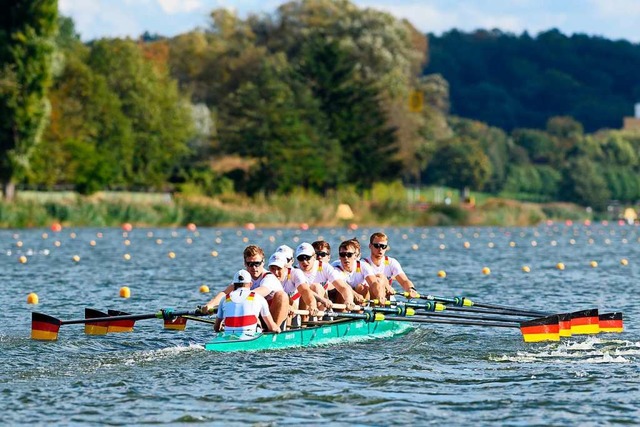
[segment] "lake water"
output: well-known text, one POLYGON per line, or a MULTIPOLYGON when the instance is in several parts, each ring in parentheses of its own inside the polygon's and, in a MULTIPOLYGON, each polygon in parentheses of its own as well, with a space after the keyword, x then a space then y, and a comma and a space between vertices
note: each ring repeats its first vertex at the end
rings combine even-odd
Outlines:
POLYGON ((452 425, 573 425, 640 424, 640 349, 638 291, 640 235, 638 226, 611 224, 583 225, 547 224, 532 228, 385 228, 392 248, 388 255, 398 258, 420 292, 446 296, 463 295, 478 301, 563 313, 597 306, 601 311, 624 311, 625 333, 571 337, 558 343, 525 344, 518 330, 450 325, 422 325, 403 337, 313 348, 243 354, 218 354, 202 349, 212 331, 206 324, 190 322, 185 332, 164 331, 159 320, 138 321, 134 333, 86 336, 81 325, 62 325, 57 342, 30 341, 31 311, 40 311, 62 319, 83 318, 85 307, 147 314, 165 306, 189 310, 211 298, 198 292, 203 283, 214 292, 223 288, 242 265, 242 249, 249 243, 261 244, 268 256, 277 246, 324 238, 332 244, 334 255, 341 240, 355 236, 366 243, 374 229, 245 230, 241 229, 135 229, 126 235, 119 229, 0 230, 0 302, 3 312, 0 327, 0 408, 3 424, 63 425, 175 425, 199 423, 209 425, 452 425), (28 293, 37 292, 41 302, 36 306, 25 303, 28 293), (118 296, 121 286, 131 288, 130 300, 118 296), (489 267, 492 274, 482 275, 482 267, 489 267), (437 277, 438 270, 446 270, 446 278, 437 277), (567 267, 562 271, 555 267, 560 261, 567 267))

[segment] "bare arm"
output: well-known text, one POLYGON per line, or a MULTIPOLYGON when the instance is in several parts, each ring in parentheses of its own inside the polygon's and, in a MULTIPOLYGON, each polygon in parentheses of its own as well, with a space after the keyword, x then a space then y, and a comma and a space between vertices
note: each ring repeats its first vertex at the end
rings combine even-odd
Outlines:
POLYGON ((297 289, 300 294, 301 298, 305 303, 309 311, 313 313, 317 312, 317 305, 315 296, 308 284, 304 283, 299 285, 297 289))
POLYGON ((263 319, 269 331, 271 331, 275 333, 280 333, 281 331, 280 327, 275 322, 271 316, 263 316, 263 319))
POLYGON ((220 332, 222 328, 222 319, 218 318, 217 318, 215 323, 214 326, 214 331, 216 332, 220 332))
POLYGON ((222 300, 225 296, 227 294, 233 291, 234 289, 234 285, 230 283, 225 290, 220 292, 204 306, 202 307, 208 309, 206 310, 210 310, 219 305, 222 300))
MULTIPOLYGON (((368 284, 373 298, 378 300, 382 306, 386 301, 386 288, 384 284, 380 278, 375 275, 369 275, 364 278, 368 284)), ((383 280, 386 281, 386 278, 383 280)))
POLYGON ((335 279, 332 283, 336 289, 340 294, 343 298, 345 302, 345 305, 349 308, 354 305, 354 293, 352 289, 344 280, 340 279, 335 279))
POLYGON ((414 286, 412 282, 406 275, 406 274, 403 273, 396 276, 395 277, 398 282, 404 290, 405 292, 409 292, 412 296, 416 296, 418 294, 417 293, 414 286))

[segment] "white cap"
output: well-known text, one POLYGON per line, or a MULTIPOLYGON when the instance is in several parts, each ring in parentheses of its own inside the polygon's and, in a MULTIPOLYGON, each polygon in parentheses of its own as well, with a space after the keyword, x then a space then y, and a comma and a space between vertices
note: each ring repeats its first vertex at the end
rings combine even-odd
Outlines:
POLYGON ((288 262, 283 252, 274 252, 269 259, 268 266, 276 266, 280 268, 284 268, 287 264, 288 262))
POLYGON ((244 284, 251 283, 252 281, 251 276, 246 270, 242 269, 237 272, 234 276, 233 281, 234 284, 244 284))
POLYGON ((292 248, 286 245, 282 245, 277 248, 275 252, 284 254, 286 259, 293 259, 294 253, 292 248))
POLYGON ((295 254, 296 258, 301 255, 306 255, 311 256, 315 255, 315 251, 311 244, 304 242, 299 245, 296 250, 295 254))

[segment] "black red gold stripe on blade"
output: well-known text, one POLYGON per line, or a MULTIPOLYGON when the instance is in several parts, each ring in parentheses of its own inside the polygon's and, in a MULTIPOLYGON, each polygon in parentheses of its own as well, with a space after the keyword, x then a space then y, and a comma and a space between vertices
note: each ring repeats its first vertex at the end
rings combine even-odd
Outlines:
POLYGON ((164 321, 164 328, 166 329, 177 330, 181 330, 179 331, 185 330, 187 321, 187 319, 182 317, 178 317, 171 319, 172 320, 166 319, 164 321))
MULTIPOLYGON (((109 323, 108 321, 100 321, 98 322, 86 322, 84 328, 85 334, 92 335, 106 335, 108 331, 109 323)), ((108 317, 107 313, 102 312, 91 308, 85 308, 85 319, 100 318, 108 317)))
POLYGON ((559 333, 560 337, 569 337, 572 335, 571 330, 571 323, 572 313, 562 313, 558 314, 559 322, 559 333))
MULTIPOLYGON (((114 321, 110 321, 108 328, 108 333, 132 332, 135 324, 135 320, 116 320, 114 321)), ((109 309, 107 314, 110 316, 125 316, 131 314, 129 313, 117 310, 113 310, 109 309)))
POLYGON ((523 322, 519 325, 525 342, 555 341, 559 341, 560 337, 559 330, 559 320, 558 315, 553 315, 539 318, 523 322))
POLYGON ((31 339, 38 340, 56 340, 61 323, 59 319, 41 313, 33 312, 32 314, 32 318, 31 339))
POLYGON ((597 334, 599 331, 599 320, 598 309, 591 309, 587 310, 584 310, 571 313, 571 332, 573 335, 590 334, 597 334))
POLYGON ((610 313, 605 313, 599 314, 599 326, 600 332, 609 332, 618 333, 623 332, 624 327, 623 322, 623 312, 612 312, 610 313))

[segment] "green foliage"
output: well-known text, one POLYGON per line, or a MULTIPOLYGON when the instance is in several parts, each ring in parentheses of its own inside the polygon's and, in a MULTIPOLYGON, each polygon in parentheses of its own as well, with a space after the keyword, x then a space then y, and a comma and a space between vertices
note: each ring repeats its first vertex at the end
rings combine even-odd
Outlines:
POLYGON ((572 158, 563 172, 563 182, 560 191, 560 195, 563 200, 571 201, 579 204, 583 206, 589 206, 598 211, 604 210, 611 195, 606 182, 602 175, 599 165, 584 156, 572 158))
POLYGON ((51 62, 54 49, 53 38, 57 28, 57 0, 42 0, 37 2, 27 1, 10 2, 3 5, 0 20, 0 180, 4 196, 11 198, 12 189, 8 188, 25 175, 29 168, 29 162, 33 149, 38 143, 45 127, 49 111, 49 104, 45 94, 51 82, 51 62))
POLYGON ((481 190, 489 178, 491 173, 491 164, 489 159, 485 153, 481 150, 479 143, 472 140, 456 138, 442 142, 434 155, 434 157, 426 172, 426 182, 453 187, 461 191, 467 187, 476 190, 481 190))
POLYGON ((630 114, 640 92, 636 71, 640 66, 640 46, 626 41, 617 41, 581 34, 566 36, 553 28, 532 37, 525 33, 518 36, 496 30, 478 30, 467 34, 454 29, 439 36, 429 34, 430 60, 423 74, 439 73, 450 83, 452 113, 482 121, 509 131, 516 128, 543 128, 548 119, 555 116, 570 116, 583 123, 590 132, 604 128, 619 128, 621 117, 630 114))
POLYGON ((130 176, 128 180, 135 185, 154 188, 162 188, 168 179, 174 174, 181 161, 188 153, 188 142, 192 135, 193 128, 188 101, 182 98, 178 91, 175 82, 156 70, 149 61, 145 60, 140 49, 131 40, 99 40, 93 44, 87 61, 92 70, 106 79, 107 87, 116 94, 121 103, 122 113, 130 120, 134 143, 132 155, 123 160, 131 160, 130 176))

